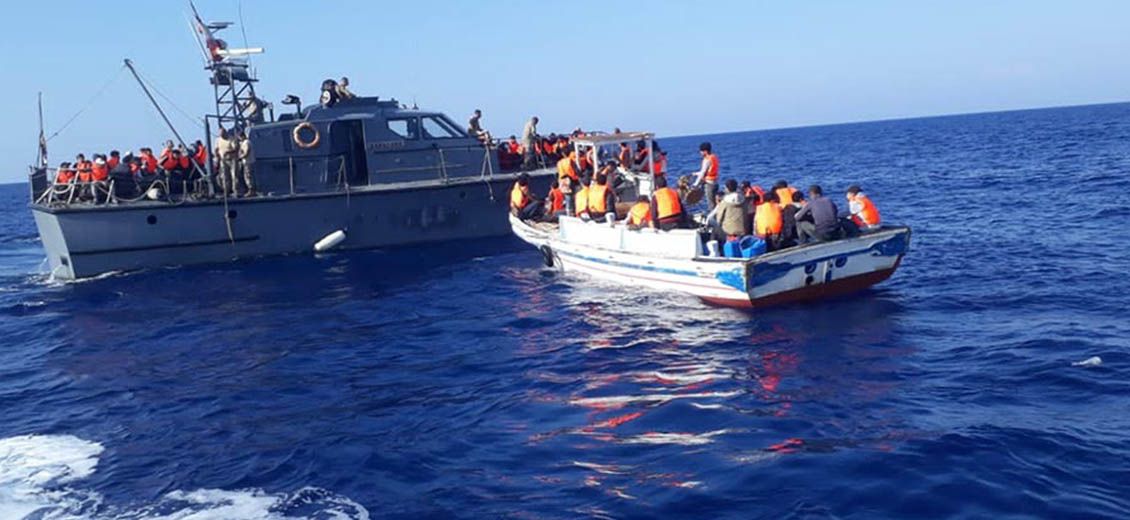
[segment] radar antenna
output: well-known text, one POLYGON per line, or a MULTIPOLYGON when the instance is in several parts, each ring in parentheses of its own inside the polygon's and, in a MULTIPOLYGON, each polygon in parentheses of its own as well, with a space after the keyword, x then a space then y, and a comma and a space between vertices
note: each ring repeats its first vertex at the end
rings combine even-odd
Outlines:
POLYGON ((190 2, 193 18, 193 25, 199 42, 207 60, 205 67, 211 74, 210 81, 213 85, 217 122, 221 128, 245 128, 265 120, 264 109, 268 107, 267 103, 256 96, 255 85, 258 81, 251 72, 246 56, 263 53, 263 48, 253 47, 229 49, 227 43, 216 36, 219 31, 231 26, 232 22, 204 22, 192 2, 190 2))

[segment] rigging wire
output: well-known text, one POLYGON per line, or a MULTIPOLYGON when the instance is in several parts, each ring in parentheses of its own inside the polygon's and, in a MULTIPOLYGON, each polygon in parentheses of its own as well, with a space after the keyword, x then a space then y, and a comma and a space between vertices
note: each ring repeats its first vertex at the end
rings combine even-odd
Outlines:
POLYGON ((192 122, 198 128, 203 129, 204 127, 197 118, 194 117, 182 109, 159 89, 156 86, 153 82, 146 77, 142 76, 142 81, 143 81, 178 113, 187 120, 192 122))
MULTIPOLYGON (((244 22, 242 8, 242 1, 239 1, 237 5, 239 21, 239 25, 241 32, 243 40, 243 44, 244 48, 250 48, 245 28, 247 26, 244 22)), ((251 55, 249 54, 246 58, 248 67, 250 68, 252 64, 251 55)))
POLYGON ((57 130, 47 137, 45 141, 50 141, 61 133, 97 100, 114 83, 120 78, 122 71, 126 68, 122 65, 116 72, 88 101, 57 130))

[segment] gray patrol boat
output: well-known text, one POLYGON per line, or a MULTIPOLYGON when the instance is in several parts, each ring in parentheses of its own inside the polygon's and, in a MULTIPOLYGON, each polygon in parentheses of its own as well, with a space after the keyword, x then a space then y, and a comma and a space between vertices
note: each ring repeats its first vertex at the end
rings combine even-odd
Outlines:
MULTIPOLYGON (((45 146, 41 146, 41 158, 30 174, 31 208, 53 277, 70 280, 105 273, 163 266, 222 262, 243 258, 320 250, 374 248, 509 235, 508 194, 520 172, 517 168, 501 171, 493 142, 485 145, 444 114, 373 97, 340 98, 324 84, 321 103, 303 108, 297 98, 288 95, 296 110, 275 118, 272 108, 255 95, 256 80, 243 56, 262 49, 229 49, 213 34, 231 24, 223 22, 205 24, 196 15, 196 27, 215 94, 216 114, 204 117, 206 135, 212 127, 245 129, 250 147, 250 163, 258 196, 234 199, 213 186, 213 160, 197 170, 193 188, 186 183, 182 194, 159 194, 147 186, 135 197, 122 196, 122 185, 134 182, 128 172, 99 184, 106 196, 88 201, 74 195, 84 187, 52 182, 53 168, 47 167, 45 146)), ((544 194, 556 171, 542 164, 529 171, 532 188, 544 194)), ((212 138, 206 136, 210 159, 212 138)))

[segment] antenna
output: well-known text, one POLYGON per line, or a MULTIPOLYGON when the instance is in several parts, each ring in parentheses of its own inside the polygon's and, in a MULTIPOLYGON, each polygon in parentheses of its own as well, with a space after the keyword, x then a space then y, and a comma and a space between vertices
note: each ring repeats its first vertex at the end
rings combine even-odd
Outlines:
POLYGON ((39 148, 37 160, 37 164, 42 168, 47 168, 48 164, 47 148, 43 121, 42 92, 37 93, 39 133, 39 148))

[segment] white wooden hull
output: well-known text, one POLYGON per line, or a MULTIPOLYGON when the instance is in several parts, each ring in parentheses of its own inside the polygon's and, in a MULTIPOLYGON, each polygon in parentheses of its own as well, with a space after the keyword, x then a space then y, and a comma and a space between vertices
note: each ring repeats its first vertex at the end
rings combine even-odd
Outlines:
POLYGON ((550 233, 513 218, 511 222, 517 236, 541 249, 548 259, 565 271, 581 273, 604 280, 658 291, 687 293, 714 304, 739 307, 759 307, 812 299, 833 297, 867 288, 888 278, 898 266, 909 245, 910 229, 903 227, 892 227, 858 237, 791 248, 747 259, 707 257, 696 232, 688 230, 667 232, 631 231, 621 226, 582 222, 576 219, 562 219, 561 227, 550 233))

